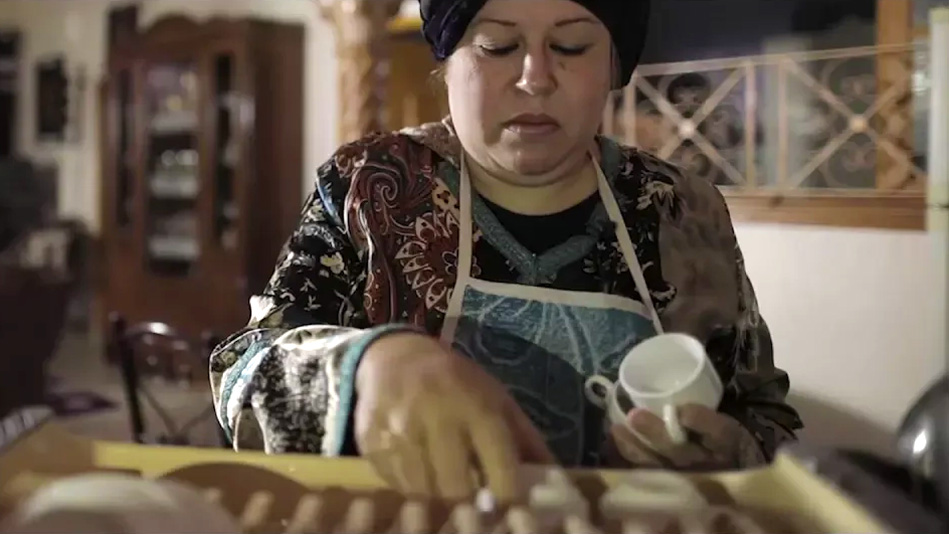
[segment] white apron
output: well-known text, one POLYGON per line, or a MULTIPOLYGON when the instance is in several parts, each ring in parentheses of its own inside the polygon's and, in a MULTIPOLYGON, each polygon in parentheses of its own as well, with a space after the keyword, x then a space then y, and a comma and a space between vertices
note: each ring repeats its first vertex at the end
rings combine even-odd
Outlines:
MULTIPOLYGON (((588 402, 584 394, 584 380, 593 375, 602 375, 615 381, 620 361, 631 348, 641 341, 663 331, 653 304, 630 237, 609 183, 597 164, 598 190, 607 215, 614 225, 618 242, 642 302, 604 293, 566 291, 518 284, 498 283, 474 279, 471 275, 473 240, 473 198, 470 178, 463 158, 459 185, 460 214, 458 274, 441 334, 442 339, 476 362, 505 384, 523 410, 544 434, 551 449, 564 466, 596 464, 603 439, 602 411, 588 402)), ((578 260, 586 253, 561 247, 538 256, 528 253, 516 243, 499 247, 499 251, 515 265, 526 260, 536 265, 578 260)), ((491 242, 496 233, 506 233, 482 203, 474 215, 485 239, 491 242)))

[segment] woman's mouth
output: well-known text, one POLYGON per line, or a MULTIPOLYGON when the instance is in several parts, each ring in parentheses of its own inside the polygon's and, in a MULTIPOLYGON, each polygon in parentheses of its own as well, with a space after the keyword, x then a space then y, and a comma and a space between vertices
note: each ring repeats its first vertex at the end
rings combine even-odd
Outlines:
POLYGON ((543 114, 522 114, 504 123, 505 129, 520 136, 537 136, 548 135, 558 130, 560 126, 558 122, 550 116, 543 114))

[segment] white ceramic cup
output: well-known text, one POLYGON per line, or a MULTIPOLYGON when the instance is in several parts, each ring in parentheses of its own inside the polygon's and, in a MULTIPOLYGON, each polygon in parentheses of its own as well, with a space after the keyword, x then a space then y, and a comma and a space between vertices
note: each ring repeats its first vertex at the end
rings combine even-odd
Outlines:
POLYGON ((585 383, 585 392, 588 399, 605 410, 611 423, 620 425, 626 421, 626 416, 617 397, 620 387, 636 408, 647 409, 663 419, 671 439, 676 443, 684 443, 688 437, 678 421, 677 407, 687 404, 697 404, 716 409, 722 400, 723 385, 705 351, 703 344, 694 337, 684 334, 661 334, 641 342, 626 355, 619 367, 619 381, 615 384, 601 376, 590 377, 585 383))
POLYGON ((600 375, 595 375, 587 379, 585 383, 585 395, 590 402, 604 410, 610 424, 624 424, 626 417, 626 412, 621 406, 618 397, 620 387, 618 382, 614 383, 605 377, 600 375))

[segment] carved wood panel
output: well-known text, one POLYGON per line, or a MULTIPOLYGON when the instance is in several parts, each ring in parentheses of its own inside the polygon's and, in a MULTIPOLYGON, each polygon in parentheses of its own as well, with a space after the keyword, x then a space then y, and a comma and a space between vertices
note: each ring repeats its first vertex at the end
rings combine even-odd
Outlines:
POLYGON ((369 133, 385 129, 385 93, 388 65, 386 54, 388 37, 386 26, 389 20, 396 15, 402 0, 320 0, 319 5, 322 15, 333 25, 338 63, 338 77, 340 102, 339 121, 339 142, 344 143, 355 140, 369 133))

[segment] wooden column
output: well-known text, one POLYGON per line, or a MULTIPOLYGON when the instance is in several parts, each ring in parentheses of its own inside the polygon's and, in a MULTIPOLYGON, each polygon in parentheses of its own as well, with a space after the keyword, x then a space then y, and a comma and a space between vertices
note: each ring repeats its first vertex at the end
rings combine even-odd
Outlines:
MULTIPOLYGON (((908 156, 913 154, 913 103, 912 80, 914 65, 914 54, 910 52, 889 53, 881 52, 877 57, 877 99, 892 89, 899 92, 899 98, 891 99, 876 115, 879 126, 875 129, 908 156)), ((876 0, 876 40, 878 46, 899 45, 913 42, 913 0, 876 0)), ((878 189, 890 190, 901 189, 915 189, 924 187, 923 183, 908 183, 910 177, 906 168, 901 161, 895 158, 884 149, 878 147, 876 153, 876 184, 878 189)))
POLYGON ((388 59, 385 52, 388 38, 387 25, 390 19, 396 15, 402 0, 318 0, 322 15, 333 24, 338 63, 339 107, 339 142, 344 143, 353 141, 372 132, 384 130, 386 125, 385 93, 388 71, 388 59))

